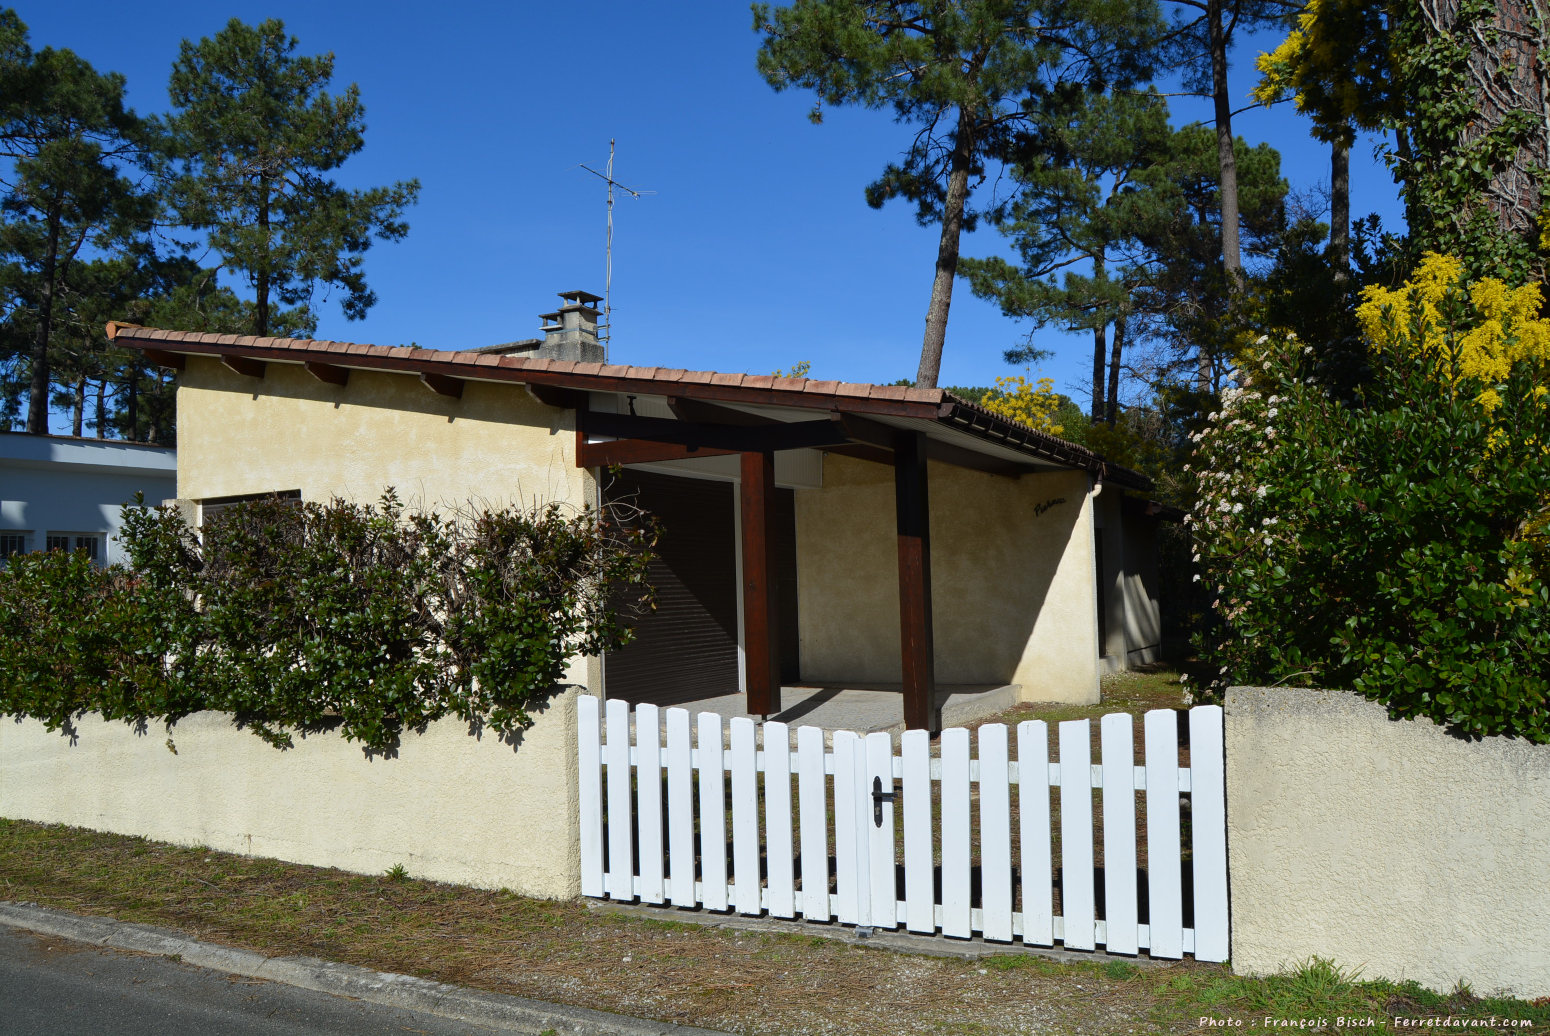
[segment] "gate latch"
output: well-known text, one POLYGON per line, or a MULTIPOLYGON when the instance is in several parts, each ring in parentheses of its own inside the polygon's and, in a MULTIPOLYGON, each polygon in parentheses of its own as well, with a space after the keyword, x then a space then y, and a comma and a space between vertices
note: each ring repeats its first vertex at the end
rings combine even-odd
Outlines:
POLYGON ((890 781, 890 790, 885 793, 882 789, 881 776, 874 776, 873 783, 872 797, 874 806, 874 825, 880 828, 883 823, 883 802, 893 803, 895 799, 895 793, 892 789, 892 785, 890 781))

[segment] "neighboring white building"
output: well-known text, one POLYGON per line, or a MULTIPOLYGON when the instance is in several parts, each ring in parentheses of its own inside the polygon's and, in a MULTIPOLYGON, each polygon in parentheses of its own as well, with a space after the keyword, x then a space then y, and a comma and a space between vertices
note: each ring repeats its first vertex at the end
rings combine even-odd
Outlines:
POLYGON ((138 491, 151 506, 176 496, 176 452, 175 448, 106 440, 0 432, 0 561, 14 553, 60 548, 89 550, 99 564, 128 563, 117 540, 122 505, 133 500, 138 491))

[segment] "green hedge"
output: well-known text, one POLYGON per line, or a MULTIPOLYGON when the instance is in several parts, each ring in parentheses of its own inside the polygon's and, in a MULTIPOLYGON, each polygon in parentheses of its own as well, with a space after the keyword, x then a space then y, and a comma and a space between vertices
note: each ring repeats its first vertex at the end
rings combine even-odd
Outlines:
POLYGON ((52 552, 15 556, 0 577, 0 608, 9 625, 0 641, 0 712, 32 717, 73 735, 75 721, 89 713, 146 726, 206 709, 227 712, 273 745, 289 747, 293 733, 333 729, 375 751, 392 750, 403 731, 451 715, 508 737, 526 726, 562 681, 571 658, 617 648, 629 640, 628 619, 650 601, 644 578, 650 530, 637 521, 631 529, 591 510, 568 514, 557 506, 487 510, 455 521, 435 514, 406 514, 390 490, 376 506, 272 500, 240 504, 211 517, 199 539, 174 508, 125 507, 122 534, 133 568, 97 568, 83 553, 52 552))

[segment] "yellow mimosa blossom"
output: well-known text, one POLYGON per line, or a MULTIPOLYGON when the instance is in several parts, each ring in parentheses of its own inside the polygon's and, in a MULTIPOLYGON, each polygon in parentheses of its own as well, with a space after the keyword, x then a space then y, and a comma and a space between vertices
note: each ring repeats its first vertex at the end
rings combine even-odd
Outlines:
POLYGON ((1052 378, 1042 378, 1031 385, 1022 375, 996 378, 996 392, 986 396, 983 402, 985 408, 1004 417, 1020 422, 1034 429, 1057 435, 1061 434, 1063 427, 1053 422, 1060 405, 1059 398, 1054 390, 1052 378))
POLYGON ((1409 281, 1394 291, 1371 285, 1363 291, 1364 302, 1357 308, 1358 321, 1375 349, 1405 350, 1428 358, 1435 364, 1439 376, 1452 383, 1463 378, 1478 378, 1487 386, 1477 398, 1489 410, 1501 402, 1490 386, 1504 379, 1515 362, 1526 359, 1550 361, 1550 321, 1539 316, 1543 301, 1540 285, 1531 282, 1513 290, 1496 278, 1483 278, 1468 286, 1461 326, 1448 327, 1444 304, 1450 294, 1461 291, 1462 263, 1455 257, 1427 253, 1409 281), (1419 322, 1420 341, 1412 339, 1419 322), (1447 347, 1451 336, 1457 356, 1447 347))
POLYGON ((1298 111, 1314 118, 1316 135, 1325 140, 1349 139, 1350 127, 1377 128, 1382 122, 1382 107, 1389 102, 1385 83, 1387 60, 1381 8, 1365 0, 1309 0, 1297 18, 1296 27, 1274 51, 1260 54, 1255 64, 1262 77, 1251 95, 1265 106, 1291 95, 1298 111))

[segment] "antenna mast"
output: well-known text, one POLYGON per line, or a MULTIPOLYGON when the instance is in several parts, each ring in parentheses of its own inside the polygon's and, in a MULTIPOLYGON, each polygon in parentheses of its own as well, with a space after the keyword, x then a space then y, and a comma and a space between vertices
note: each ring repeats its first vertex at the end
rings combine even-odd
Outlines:
POLYGON ((605 287, 603 320, 598 337, 604 348, 605 362, 607 358, 607 348, 611 333, 611 300, 612 254, 614 230, 613 212, 614 204, 614 191, 616 187, 632 197, 638 198, 656 192, 633 190, 614 180, 613 175, 615 152, 615 140, 611 137, 609 157, 605 174, 582 164, 582 168, 605 180, 607 187, 607 227, 605 253, 605 287))

